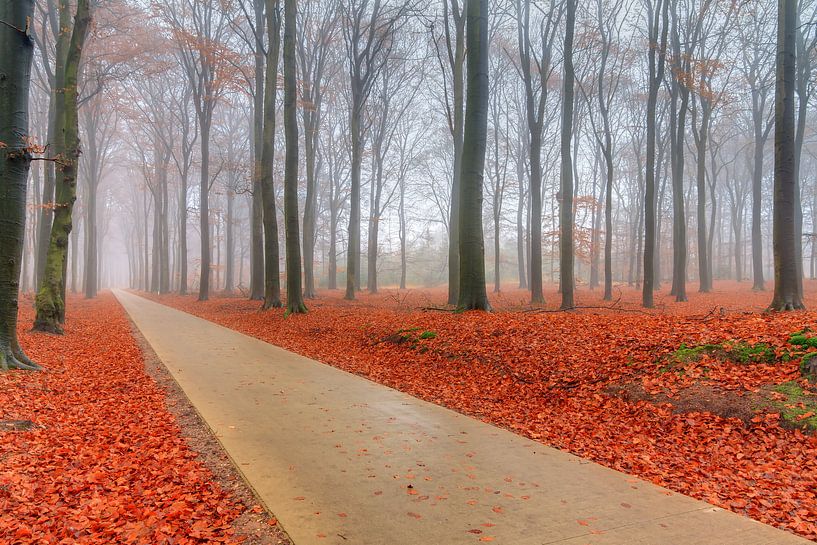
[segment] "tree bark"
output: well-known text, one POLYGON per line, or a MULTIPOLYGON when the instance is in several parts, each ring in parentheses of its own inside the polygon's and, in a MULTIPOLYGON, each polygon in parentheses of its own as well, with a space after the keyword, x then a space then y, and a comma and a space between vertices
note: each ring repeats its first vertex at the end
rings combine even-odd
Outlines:
POLYGON ((489 81, 489 43, 488 26, 489 12, 487 0, 466 0, 465 11, 466 22, 467 76, 467 96, 465 110, 463 148, 460 184, 459 250, 460 266, 458 308, 462 310, 490 310, 485 283, 484 243, 482 225, 483 182, 487 137, 487 129, 489 81))
POLYGON ((299 136, 297 117, 296 72, 295 41, 297 11, 296 0, 284 0, 284 28, 283 51, 284 91, 284 118, 285 144, 284 207, 286 247, 287 291, 287 303, 286 310, 288 314, 306 313, 307 309, 304 303, 302 288, 298 198, 299 136))
POLYGON ((274 144, 276 119, 275 100, 277 89, 277 75, 280 44, 280 0, 266 0, 266 17, 269 46, 265 76, 264 107, 264 121, 262 147, 261 182, 263 205, 265 284, 263 309, 281 307, 279 263, 279 243, 276 206, 273 179, 274 144))
POLYGON ((645 234, 644 239, 644 273, 642 289, 642 305, 646 308, 652 308, 654 303, 656 228, 656 114, 658 93, 663 79, 668 30, 668 0, 657 0, 654 4, 650 1, 648 13, 649 41, 649 86, 646 123, 647 127, 644 215, 645 234))
POLYGON ((263 300, 265 287, 264 274, 265 265, 264 250, 263 221, 264 213, 262 192, 261 175, 263 140, 265 83, 263 35, 265 31, 264 0, 254 0, 255 26, 255 93, 253 97, 253 145, 254 163, 252 185, 251 228, 251 239, 250 300, 263 300))
POLYGON ((33 43, 30 34, 30 27, 33 16, 34 0, 16 0, 0 3, 0 20, 4 23, 0 28, 0 94, 0 141, 5 145, 0 150, 0 255, 4 257, 0 262, 0 370, 17 369, 38 370, 39 366, 30 360, 19 345, 17 333, 19 285, 24 244, 26 212, 26 195, 31 156, 27 147, 29 115, 28 111, 33 43))
MULTIPOLYGON (((86 40, 91 21, 90 0, 77 0, 74 25, 64 67, 62 94, 57 101, 56 115, 63 116, 62 135, 57 135, 55 150, 61 161, 57 170, 55 201, 55 210, 43 280, 36 299, 36 317, 33 329, 61 334, 65 316, 65 278, 69 237, 72 229, 72 218, 73 206, 76 199, 76 173, 80 152, 78 120, 78 77, 83 48, 86 40)), ((69 18, 70 3, 66 0, 60 0, 60 20, 69 18)))
POLYGON ((798 285, 798 269, 795 262, 797 255, 796 247, 795 203, 798 199, 795 162, 795 105, 794 101, 796 49, 795 42, 797 19, 797 2, 793 0, 778 0, 778 11, 777 63, 775 94, 775 152, 773 230, 773 247, 775 278, 774 295, 769 310, 795 310, 805 308, 798 285))
POLYGON ((573 127, 574 94, 575 76, 573 61, 573 44, 575 24, 576 0, 566 0, 566 26, 564 44, 563 112, 561 132, 561 192, 560 215, 560 283, 562 299, 560 308, 569 309, 575 307, 574 296, 573 206, 573 162, 571 154, 571 143, 573 127))

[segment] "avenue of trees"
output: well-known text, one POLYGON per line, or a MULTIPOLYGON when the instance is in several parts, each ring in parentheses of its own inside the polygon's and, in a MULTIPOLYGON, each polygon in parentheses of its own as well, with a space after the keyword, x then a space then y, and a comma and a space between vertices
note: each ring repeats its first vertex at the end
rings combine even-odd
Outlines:
POLYGON ((585 284, 610 301, 622 285, 642 290, 644 307, 652 307, 654 291, 667 283, 678 301, 686 301, 690 287, 706 293, 720 280, 746 281, 746 289, 764 290, 773 279, 770 309, 803 308, 803 278, 817 276, 817 151, 814 88, 817 23, 816 1, 644 0, 304 0, 20 0, 0 7, 0 153, 1 354, 3 367, 34 367, 15 342, 17 291, 36 292, 36 330, 61 333, 68 292, 94 297, 102 286, 122 285, 158 293, 237 293, 291 313, 304 312, 319 288, 344 288, 347 300, 388 287, 448 285, 448 303, 463 309, 489 309, 487 288, 498 292, 511 283, 529 291, 531 304, 544 304, 544 284, 558 284, 562 309, 574 308, 574 287, 585 284))

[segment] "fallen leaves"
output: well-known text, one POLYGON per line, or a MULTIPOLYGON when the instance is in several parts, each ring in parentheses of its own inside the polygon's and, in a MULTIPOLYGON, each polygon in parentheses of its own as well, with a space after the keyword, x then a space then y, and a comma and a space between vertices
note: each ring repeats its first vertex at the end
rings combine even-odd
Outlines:
POLYGON ((21 340, 29 355, 47 369, 42 373, 0 373, 0 420, 27 418, 38 424, 31 431, 0 433, 0 543, 160 544, 241 543, 241 539, 233 534, 232 523, 242 509, 213 481, 211 473, 196 459, 196 453, 189 449, 166 405, 163 391, 145 373, 141 352, 130 334, 129 322, 112 296, 105 293, 96 300, 71 299, 65 337, 35 334, 22 330, 33 321, 31 301, 21 301, 21 340))
MULTIPOLYGON (((444 292, 410 291, 395 297, 393 289, 377 295, 360 294, 357 302, 342 301, 342 293, 324 292, 310 306, 310 314, 286 317, 281 309, 258 313, 258 302, 221 298, 205 302, 167 295, 158 300, 242 332, 430 401, 502 426, 536 440, 770 524, 817 540, 817 437, 782 428, 778 415, 761 413, 750 423, 705 412, 677 414, 670 404, 625 399, 610 392, 611 386, 635 382, 648 392, 661 392, 671 399, 677 392, 701 381, 725 391, 744 393, 798 378, 797 361, 744 364, 707 358, 666 371, 663 363, 683 342, 688 346, 736 340, 767 343, 779 353, 785 348, 789 334, 817 321, 817 312, 761 313, 771 294, 751 292, 749 285, 718 283, 715 293, 690 295, 690 303, 674 303, 665 290, 656 295, 657 311, 641 312, 637 290, 622 287, 621 312, 596 310, 565 313, 524 313, 528 292, 512 290, 492 297, 497 312, 457 314, 417 310, 445 298, 444 292), (400 331, 434 331, 435 337, 405 342, 389 342, 400 331), (738 497, 747 501, 745 508, 730 505, 738 497)), ((578 305, 597 305, 602 294, 583 289, 577 290, 578 305)), ((806 301, 814 308, 817 283, 806 283, 806 301)), ((546 296, 551 303, 559 303, 554 289, 546 296)))

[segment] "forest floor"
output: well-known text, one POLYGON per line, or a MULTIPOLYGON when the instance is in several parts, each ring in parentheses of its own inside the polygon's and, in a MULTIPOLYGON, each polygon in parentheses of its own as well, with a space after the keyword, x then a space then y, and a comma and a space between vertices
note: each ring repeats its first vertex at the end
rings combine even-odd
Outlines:
MULTIPOLYGON (((711 294, 700 294, 690 285, 689 303, 677 303, 663 290, 656 298, 657 309, 646 312, 639 307, 640 292, 626 285, 616 289, 615 303, 603 302, 600 291, 578 290, 577 305, 588 307, 569 312, 557 312, 558 296, 552 288, 545 294, 549 305, 531 309, 526 291, 511 289, 491 296, 495 313, 446 312, 444 290, 383 290, 376 296, 362 292, 356 302, 343 301, 341 292, 321 292, 317 300, 309 301, 310 314, 285 317, 282 308, 261 313, 258 302, 223 295, 201 304, 195 297, 161 296, 154 299, 282 347, 511 430, 528 437, 817 541, 817 391, 799 372, 800 360, 817 345, 817 312, 763 313, 772 293, 751 291, 750 285, 721 282, 711 294)), ((806 305, 817 308, 817 282, 806 282, 806 305)))
POLYGON ((257 504, 255 498, 204 423, 141 338, 114 297, 106 292, 93 302, 76 297, 70 298, 65 337, 27 332, 34 316, 30 297, 21 301, 20 339, 29 356, 46 368, 43 373, 0 372, 0 544, 141 544, 146 545, 211 543, 290 544, 277 522, 257 504))

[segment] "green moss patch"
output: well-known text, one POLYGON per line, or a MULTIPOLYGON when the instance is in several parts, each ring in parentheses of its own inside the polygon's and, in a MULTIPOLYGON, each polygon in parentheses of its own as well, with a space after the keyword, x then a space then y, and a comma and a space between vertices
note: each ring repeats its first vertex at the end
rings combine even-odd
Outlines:
POLYGON ((707 344, 692 346, 681 344, 679 348, 669 356, 669 366, 672 367, 698 361, 704 356, 710 356, 711 358, 743 364, 766 363, 774 363, 776 357, 774 348, 766 343, 759 343, 751 344, 744 341, 728 341, 720 344, 707 344))
POLYGON ((788 426, 812 431, 817 430, 817 397, 811 392, 807 392, 796 382, 792 381, 773 386, 768 397, 768 409, 780 413, 783 423, 788 426))

